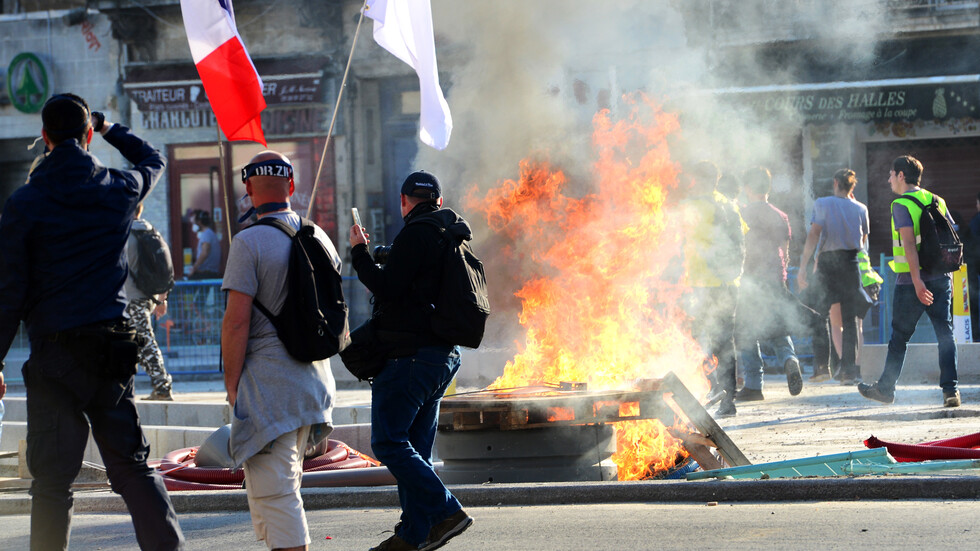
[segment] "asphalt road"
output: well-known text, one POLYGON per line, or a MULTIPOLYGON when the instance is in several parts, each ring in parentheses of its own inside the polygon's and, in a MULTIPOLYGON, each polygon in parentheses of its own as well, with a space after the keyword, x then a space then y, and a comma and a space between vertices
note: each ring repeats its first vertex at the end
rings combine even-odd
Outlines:
MULTIPOLYGON (((922 501, 871 501, 756 504, 599 504, 525 507, 483 507, 466 509, 477 519, 472 527, 443 548, 449 550, 675 550, 723 549, 727 551, 770 549, 980 549, 980 526, 976 524, 977 501, 922 501)), ((313 550, 366 550, 387 537, 399 514, 395 509, 336 509, 308 511, 313 550)), ((261 550, 266 546, 254 540, 247 512, 180 514, 189 550, 261 550)), ((131 550, 136 548, 129 517, 121 514, 76 514, 70 548, 78 550, 131 550)), ((0 532, 0 550, 27 549, 30 519, 25 515, 3 516, 0 532)))

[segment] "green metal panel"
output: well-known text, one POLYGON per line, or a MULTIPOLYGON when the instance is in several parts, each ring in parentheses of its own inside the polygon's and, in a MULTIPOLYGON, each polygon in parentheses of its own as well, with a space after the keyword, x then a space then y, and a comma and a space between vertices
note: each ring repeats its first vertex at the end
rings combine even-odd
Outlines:
POLYGON ((855 465, 872 464, 892 464, 896 461, 888 455, 886 447, 806 458, 704 471, 687 473, 687 480, 696 480, 712 478, 755 479, 819 476, 839 476, 851 474, 849 470, 855 465))
POLYGON ((909 462, 893 464, 854 464, 844 467, 848 474, 858 475, 867 474, 908 474, 931 473, 939 471, 975 469, 980 469, 980 459, 969 459, 965 460, 946 460, 915 462, 909 462))

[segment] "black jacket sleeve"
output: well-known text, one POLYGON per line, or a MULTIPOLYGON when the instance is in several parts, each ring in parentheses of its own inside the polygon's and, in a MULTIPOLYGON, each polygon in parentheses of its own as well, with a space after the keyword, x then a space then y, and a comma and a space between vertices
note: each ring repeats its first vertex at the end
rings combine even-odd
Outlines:
POLYGON ((147 142, 133 134, 127 127, 116 124, 104 135, 105 141, 115 148, 135 167, 130 171, 111 170, 114 176, 124 179, 129 184, 135 184, 139 192, 139 199, 141 200, 146 197, 162 176, 166 165, 166 160, 162 153, 147 142))
POLYGON ((435 239, 425 233, 434 233, 434 230, 423 225, 407 225, 393 241, 387 262, 383 268, 376 265, 370 255, 366 245, 359 245, 352 250, 352 264, 361 282, 382 302, 394 302, 403 301, 413 293, 413 285, 418 277, 423 266, 429 262, 435 239))

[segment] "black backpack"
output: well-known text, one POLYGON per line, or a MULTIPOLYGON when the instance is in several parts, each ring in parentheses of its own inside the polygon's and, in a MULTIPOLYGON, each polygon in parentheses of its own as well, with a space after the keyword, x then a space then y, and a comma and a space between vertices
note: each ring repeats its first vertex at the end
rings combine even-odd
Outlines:
POLYGON ((435 226, 438 230, 445 247, 445 258, 442 266, 442 279, 434 305, 435 309, 431 318, 432 331, 436 336, 454 344, 470 348, 478 348, 482 341, 490 309, 484 265, 473 252, 468 242, 472 236, 455 234, 431 216, 423 216, 412 220, 435 226))
POLYGON ((135 266, 131 267, 134 284, 141 292, 150 297, 168 292, 175 286, 173 265, 169 246, 158 231, 151 227, 147 229, 132 229, 131 232, 135 238, 137 250, 137 261, 135 266))
POLYGON ((326 359, 344 349, 349 342, 348 327, 348 310, 342 288, 342 278, 325 247, 315 235, 315 225, 303 217, 300 230, 296 231, 288 224, 274 217, 263 217, 252 226, 263 225, 274 227, 287 234, 292 242, 286 279, 286 297, 279 315, 274 315, 257 300, 253 303, 273 324, 288 353, 299 361, 308 362, 326 359))
POLYGON ((909 200, 922 209, 919 225, 921 241, 918 254, 920 269, 934 273, 948 273, 958 271, 963 262, 963 245, 959 237, 946 217, 940 210, 937 197, 934 193, 932 201, 927 207, 912 195, 904 195, 900 198, 909 200))

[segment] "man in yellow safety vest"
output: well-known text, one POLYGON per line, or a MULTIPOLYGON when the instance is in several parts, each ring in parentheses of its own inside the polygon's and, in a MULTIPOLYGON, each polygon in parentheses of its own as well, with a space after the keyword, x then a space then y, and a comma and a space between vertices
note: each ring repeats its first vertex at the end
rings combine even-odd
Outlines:
POLYGON ((957 384, 957 352, 953 337, 951 309, 952 290, 950 273, 935 273, 920 269, 918 250, 921 242, 920 221, 923 211, 910 197, 925 205, 931 204, 934 197, 938 200, 940 212, 950 218, 945 202, 942 198, 922 188, 920 183, 923 167, 920 161, 907 154, 894 160, 889 179, 892 191, 900 196, 891 205, 891 222, 894 260, 889 265, 897 275, 892 308, 892 332, 883 372, 875 384, 859 384, 858 391, 867 398, 886 403, 893 403, 895 386, 903 367, 908 343, 923 312, 928 314, 937 335, 941 385, 943 392, 945 407, 959 407, 961 402, 957 384))

